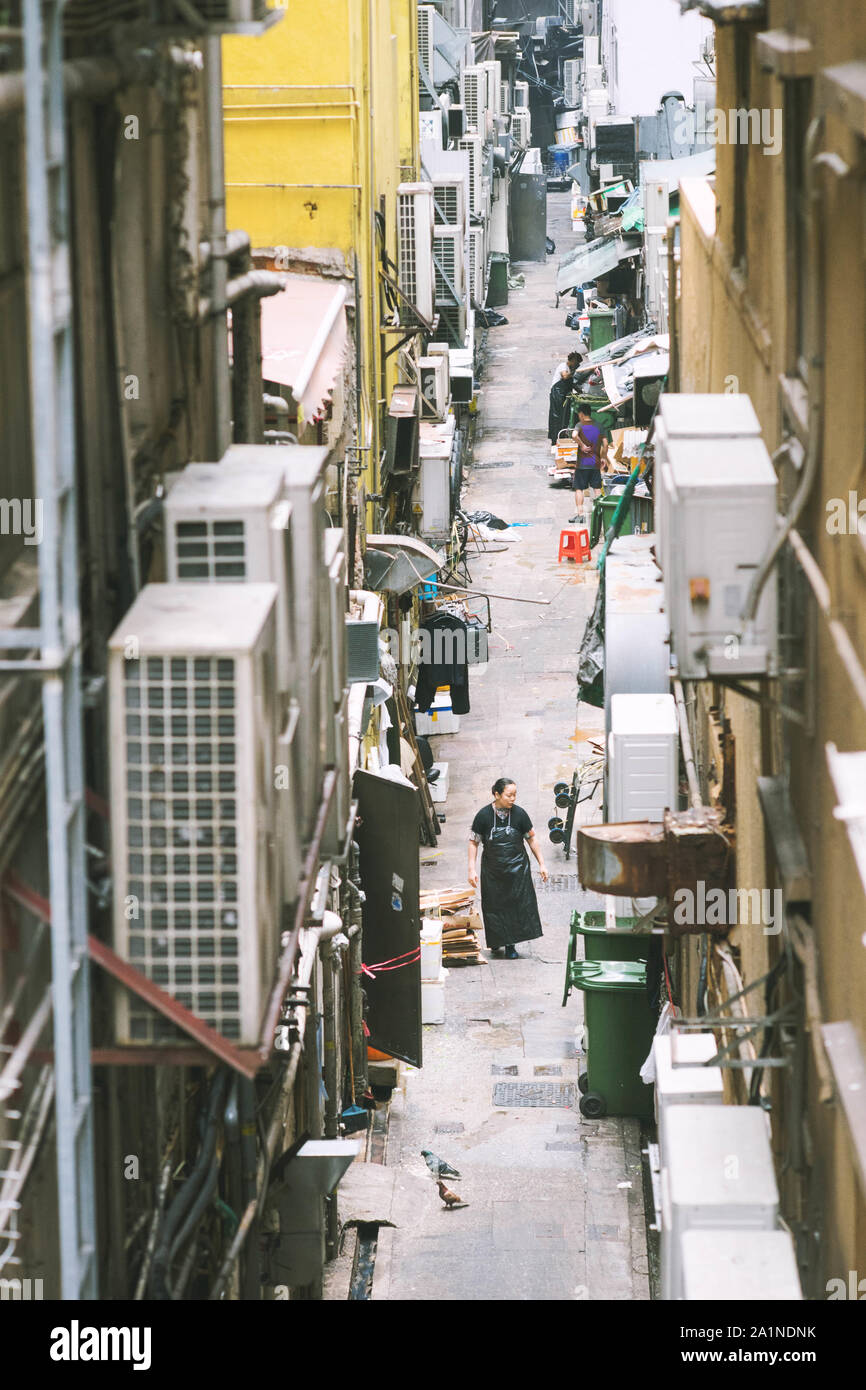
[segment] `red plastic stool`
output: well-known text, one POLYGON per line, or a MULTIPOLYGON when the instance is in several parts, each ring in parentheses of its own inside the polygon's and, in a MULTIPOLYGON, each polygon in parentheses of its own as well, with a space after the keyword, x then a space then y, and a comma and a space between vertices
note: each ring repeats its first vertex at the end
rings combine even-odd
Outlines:
POLYGON ((589 532, 587 528, 580 528, 575 530, 567 529, 560 532, 558 562, 564 558, 573 560, 577 562, 590 561, 591 555, 589 532))

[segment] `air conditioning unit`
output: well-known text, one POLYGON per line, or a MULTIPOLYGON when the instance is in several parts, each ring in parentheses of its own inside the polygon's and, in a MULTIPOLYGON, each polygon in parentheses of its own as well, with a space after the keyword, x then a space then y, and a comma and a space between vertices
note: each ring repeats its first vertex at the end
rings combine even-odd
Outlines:
POLYGON ((483 206, 483 141, 477 134, 465 136, 458 141, 458 149, 468 155, 469 165, 469 209, 471 214, 476 217, 481 217, 483 206))
MULTIPOLYGON (((276 856, 273 771, 277 725, 274 677, 277 587, 271 584, 148 584, 109 641, 109 700, 115 948, 118 954, 224 1036, 241 1045, 257 1045, 279 950, 279 869, 276 856)), ((134 994, 120 989, 116 1005, 117 1040, 124 1045, 178 1042, 184 1035, 134 994)))
POLYGON ((512 134, 516 144, 523 148, 528 148, 531 143, 531 117, 528 110, 521 110, 515 112, 512 118, 512 134))
POLYGON ((580 81, 582 64, 580 60, 566 60, 563 64, 563 90, 566 106, 575 108, 580 102, 580 81))
POLYGON ((486 98, 485 105, 488 112, 494 117, 502 114, 501 96, 502 78, 502 69, 500 60, 489 60, 479 65, 484 71, 486 75, 486 98))
POLYGON ((419 57, 426 71, 431 83, 433 82, 433 70, 435 49, 434 40, 434 27, 436 19, 436 11, 434 5, 418 5, 418 23, 419 57))
POLYGON ((329 527, 324 534, 324 560, 329 579, 331 646, 331 705, 338 708, 348 683, 346 642, 347 584, 348 569, 343 528, 329 527))
POLYGON ((429 542, 443 541, 449 536, 451 523, 450 496, 451 461, 453 450, 453 433, 448 436, 438 438, 428 434, 421 440, 421 464, 413 495, 413 505, 418 521, 418 531, 422 538, 429 542))
POLYGON ((466 221, 466 179, 459 175, 438 175, 433 182, 434 210, 435 226, 445 225, 465 229, 466 221))
POLYGON ((471 65, 463 68, 461 75, 461 101, 466 113, 467 128, 484 138, 486 137, 486 115, 488 107, 487 94, 487 73, 481 65, 471 65))
POLYGON ((444 146, 445 116, 442 109, 438 107, 432 110, 422 110, 419 114, 419 129, 421 142, 432 142, 437 150, 442 150, 444 146))
MULTIPOLYGON (((601 75, 601 38, 598 34, 584 35, 583 59, 589 73, 590 68, 597 69, 601 75)), ((602 79, 599 74, 599 84, 602 79)))
POLYGON ((430 183, 405 183, 398 186, 397 195, 398 229, 398 280, 401 290, 425 319, 432 320, 434 302, 433 289, 432 239, 434 221, 433 188, 430 183))
POLYGON ((449 305, 463 300, 466 292, 465 277, 465 234, 462 227, 438 226, 434 228, 433 241, 435 301, 437 305, 449 305))
POLYGON ((662 1221, 661 1259, 662 1267, 662 1297, 667 1300, 683 1299, 682 1236, 691 1230, 773 1231, 778 1219, 778 1196, 766 1114, 758 1107, 729 1105, 684 1105, 671 1107, 666 1118, 667 1160, 661 1171, 662 1221))
POLYGON ((803 1297, 792 1236, 787 1230, 691 1230, 682 1236, 682 1298, 686 1301, 716 1302, 721 1301, 802 1301, 803 1297))
POLYGON ((459 404, 469 404, 474 398, 473 354, 471 349, 466 349, 461 346, 451 350, 449 357, 450 389, 452 402, 459 404))
POLYGON ((466 114, 462 105, 453 104, 448 107, 446 114, 448 126, 448 142, 460 140, 466 133, 466 114))
POLYGON ((718 1053, 718 1043, 711 1033, 688 1033, 676 1031, 668 1034, 657 1035, 652 1043, 656 1075, 655 1088, 655 1105, 661 1162, 664 1166, 667 1161, 667 1145, 666 1125, 669 1108, 677 1105, 722 1104, 724 1100, 722 1071, 720 1067, 706 1065, 718 1053))
POLYGON ((444 419, 448 409, 449 393, 448 354, 420 358, 418 363, 420 382, 422 414, 425 418, 444 419))
POLYGON ((660 546, 673 659, 681 678, 773 675, 777 665, 777 576, 772 572, 763 591, 753 631, 744 638, 740 630, 740 618, 753 577, 766 554, 777 529, 777 477, 761 437, 750 432, 753 412, 747 397, 731 394, 708 397, 706 432, 690 436, 677 432, 677 421, 696 416, 697 408, 672 406, 673 395, 662 396, 668 421, 656 437, 656 475, 659 481, 660 546), (729 433, 720 432, 726 416, 731 426, 729 433))
POLYGON ((611 704, 611 728, 608 741, 607 795, 607 821, 612 822, 661 821, 665 810, 678 810, 679 735, 675 699, 669 694, 626 694, 614 694, 611 704))
POLYGON ((529 83, 525 81, 516 81, 514 84, 514 111, 525 110, 529 108, 529 83))
POLYGON ((500 84, 500 113, 507 114, 511 112, 512 108, 510 88, 508 82, 502 81, 500 84))
POLYGON ((300 706, 298 736, 303 755, 300 771, 300 801, 298 809, 302 837, 311 835, 318 807, 326 756, 329 709, 325 697, 330 683, 330 582, 324 559, 324 538, 327 527, 325 503, 328 448, 311 446, 287 446, 235 445, 228 450, 220 467, 247 481, 258 471, 277 472, 284 480, 285 494, 292 507, 291 601, 296 659, 295 692, 300 706))
POLYGON ((470 227, 469 234, 469 259, 470 291, 475 304, 479 308, 483 308, 486 300, 486 269, 485 232, 483 227, 470 227))
POLYGON ((256 473, 240 480, 217 465, 191 464, 179 475, 164 502, 166 569, 169 582, 202 582, 206 583, 271 582, 277 584, 277 678, 280 691, 286 696, 294 690, 295 673, 291 605, 291 511, 280 472, 256 473))

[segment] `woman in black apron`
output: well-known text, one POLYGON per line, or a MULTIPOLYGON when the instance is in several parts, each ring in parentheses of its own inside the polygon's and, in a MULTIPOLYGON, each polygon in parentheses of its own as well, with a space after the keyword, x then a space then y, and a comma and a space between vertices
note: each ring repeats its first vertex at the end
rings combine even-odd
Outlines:
POLYGON ((532 824, 526 812, 516 804, 516 785, 510 779, 500 778, 492 788, 493 802, 480 810, 472 822, 469 847, 468 881, 474 888, 478 883, 476 868, 479 843, 483 848, 481 871, 481 904, 487 945, 494 954, 504 947, 506 959, 518 959, 514 943, 538 938, 543 934, 524 840, 537 861, 543 882, 547 881, 548 875, 532 824))

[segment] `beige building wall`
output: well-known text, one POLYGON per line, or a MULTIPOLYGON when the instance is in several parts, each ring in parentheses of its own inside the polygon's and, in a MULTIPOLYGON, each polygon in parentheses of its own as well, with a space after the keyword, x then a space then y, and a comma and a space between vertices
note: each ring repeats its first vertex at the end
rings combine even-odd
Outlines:
MULTIPOLYGON (((784 133, 781 152, 765 155, 761 145, 718 144, 716 179, 684 181, 681 200, 681 291, 676 313, 681 391, 741 391, 751 396, 771 455, 789 438, 818 452, 816 479, 797 527, 828 585, 832 610, 866 665, 866 534, 856 534, 857 504, 866 527, 866 105, 844 101, 844 84, 858 81, 866 92, 866 9, 859 0, 834 0, 819 7, 801 0, 768 0, 766 24, 717 28, 717 105, 723 111, 750 107, 769 112, 767 131, 784 133), (815 256, 809 256, 808 182, 799 171, 810 117, 824 118, 813 131, 812 153, 824 155, 814 169, 815 256), (784 27, 808 44, 773 60, 773 43, 760 36, 784 27), (855 62, 839 83, 826 69, 855 62), (798 321, 798 294, 803 296, 803 318, 798 321)), ((806 675, 765 692, 789 705, 801 723, 720 688, 704 688, 702 706, 719 706, 732 723, 736 800, 736 877, 739 887, 775 887, 755 779, 762 773, 788 773, 795 817, 806 847, 812 875, 812 920, 819 956, 819 990, 823 1022, 852 1021, 866 1054, 866 894, 844 824, 833 816, 838 801, 827 769, 826 744, 832 741, 842 753, 866 749, 866 715, 798 565, 787 546, 781 567, 783 582, 798 585, 794 611, 798 643, 782 647, 788 661, 796 651, 806 675)), ((838 1099, 821 1103, 811 1041, 806 1037, 805 1123, 798 1133, 800 1102, 789 1086, 791 1070, 773 1077, 774 1137, 787 1216, 800 1225, 801 1254, 813 1229, 819 1232, 810 1297, 823 1297, 827 1279, 866 1269, 866 1193, 838 1099)), ((733 929, 728 940, 745 983, 756 980, 778 959, 785 937, 766 936, 759 925, 733 929)), ((787 506, 802 473, 784 454, 778 458, 781 504, 787 506)), ((685 944, 681 964, 688 991, 696 990, 698 970, 694 943, 685 944)), ((749 1013, 764 1011, 763 985, 749 996, 749 1013)), ((705 729, 698 745, 710 746, 705 729)))

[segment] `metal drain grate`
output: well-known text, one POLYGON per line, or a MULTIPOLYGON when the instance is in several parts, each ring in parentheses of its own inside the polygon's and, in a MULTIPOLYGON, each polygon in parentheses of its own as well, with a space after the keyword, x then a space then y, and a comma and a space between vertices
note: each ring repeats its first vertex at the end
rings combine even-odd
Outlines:
POLYGON ((504 1082, 495 1084, 493 1091, 493 1105, 507 1107, 546 1107, 571 1108, 574 1104, 574 1086, 569 1083, 533 1082, 504 1082))
POLYGON ((514 461, 491 460, 489 461, 474 461, 471 467, 475 470, 509 469, 514 467, 514 461))

